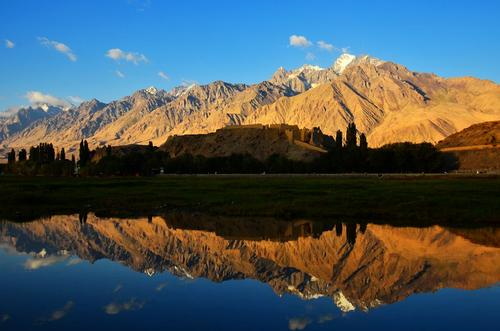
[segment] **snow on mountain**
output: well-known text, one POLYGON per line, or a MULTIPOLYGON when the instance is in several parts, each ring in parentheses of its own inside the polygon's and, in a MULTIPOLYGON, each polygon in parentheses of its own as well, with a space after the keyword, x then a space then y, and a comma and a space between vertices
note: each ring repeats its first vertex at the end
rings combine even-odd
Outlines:
POLYGON ((145 91, 150 94, 152 95, 156 95, 158 91, 158 89, 153 86, 151 86, 147 88, 146 87, 145 91))
POLYGON ((339 56, 332 66, 333 72, 334 70, 337 74, 341 74, 347 67, 350 64, 356 59, 356 56, 347 53, 343 53, 340 57, 339 56))

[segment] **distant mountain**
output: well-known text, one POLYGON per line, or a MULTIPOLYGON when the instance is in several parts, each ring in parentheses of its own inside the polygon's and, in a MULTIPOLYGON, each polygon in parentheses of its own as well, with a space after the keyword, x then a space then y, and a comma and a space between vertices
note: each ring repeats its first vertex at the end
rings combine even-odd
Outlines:
POLYGON ((92 147, 107 145, 142 144, 152 141, 157 145, 164 143, 171 135, 210 133, 227 125, 244 124, 289 124, 307 128, 320 127, 324 133, 332 135, 339 129, 344 130, 349 122, 355 122, 360 132, 367 133, 369 145, 376 146, 399 141, 421 142, 426 141, 434 143, 464 128, 476 123, 500 119, 500 86, 492 82, 469 77, 445 79, 432 74, 413 72, 401 65, 371 57, 343 54, 328 68, 306 65, 294 70, 279 68, 269 80, 254 85, 234 84, 218 81, 204 85, 181 86, 167 92, 153 87, 138 91, 131 95, 107 104, 92 100, 66 111, 39 117, 33 116, 31 120, 18 121, 19 125, 6 124, 6 118, 0 120, 0 147, 28 147, 43 141, 49 141, 73 151, 81 139, 87 139, 92 147))
POLYGON ((25 129, 33 123, 45 118, 53 117, 64 110, 59 107, 43 104, 43 105, 27 107, 8 111, 4 113, 2 117, 0 117, 0 142, 5 140, 11 136, 25 129))

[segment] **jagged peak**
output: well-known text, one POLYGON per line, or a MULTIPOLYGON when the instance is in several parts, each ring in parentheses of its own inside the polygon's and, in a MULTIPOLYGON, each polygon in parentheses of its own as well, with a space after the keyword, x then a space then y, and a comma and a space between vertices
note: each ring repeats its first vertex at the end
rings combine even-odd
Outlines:
POLYGON ((156 95, 159 91, 156 87, 152 86, 149 87, 144 90, 144 91, 152 95, 156 95))
POLYGON ((358 64, 364 63, 373 65, 378 66, 387 62, 378 58, 370 56, 365 54, 366 55, 362 55, 356 58, 355 63, 358 64))
POLYGON ((295 72, 312 71, 318 71, 325 70, 325 68, 320 67, 320 66, 308 64, 304 64, 304 65, 292 71, 295 72))
POLYGON ((356 56, 347 53, 343 53, 337 58, 332 66, 332 68, 337 74, 341 74, 356 58, 356 56))

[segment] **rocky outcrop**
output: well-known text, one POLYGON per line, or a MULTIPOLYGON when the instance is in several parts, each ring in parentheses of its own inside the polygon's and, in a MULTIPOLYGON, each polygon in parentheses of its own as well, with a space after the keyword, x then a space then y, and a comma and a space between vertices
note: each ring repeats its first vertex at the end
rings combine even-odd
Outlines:
POLYGON ((437 144, 437 146, 442 152, 451 153, 458 160, 459 170, 464 171, 496 171, 500 170, 500 121, 492 121, 473 125, 463 130, 451 135, 437 144))
POLYGON ((300 129, 296 126, 282 125, 245 125, 243 126, 228 126, 213 133, 198 135, 186 135, 170 137, 160 148, 172 157, 177 157, 184 154, 189 154, 195 156, 200 155, 206 157, 225 157, 235 154, 248 154, 259 160, 264 161, 272 155, 277 154, 292 160, 309 161, 326 152, 326 148, 333 146, 333 137, 323 135, 319 128, 311 129, 300 129))
POLYGON ((285 221, 250 219, 230 219, 197 215, 176 214, 163 217, 151 217, 147 219, 99 219, 93 215, 83 216, 56 216, 29 223, 19 224, 4 222, 0 224, 0 241, 22 252, 44 252, 44 256, 36 255, 38 259, 67 251, 89 261, 106 258, 122 263, 135 270, 150 274, 167 271, 182 277, 196 278, 203 277, 216 281, 249 278, 268 283, 277 294, 289 293, 308 300, 327 295, 343 310, 365 309, 402 300, 415 293, 434 291, 446 287, 473 289, 489 286, 500 280, 500 248, 487 245, 498 232, 486 233, 487 241, 481 245, 484 231, 470 234, 470 230, 451 231, 437 226, 426 228, 396 228, 382 225, 317 223, 305 220, 285 221))

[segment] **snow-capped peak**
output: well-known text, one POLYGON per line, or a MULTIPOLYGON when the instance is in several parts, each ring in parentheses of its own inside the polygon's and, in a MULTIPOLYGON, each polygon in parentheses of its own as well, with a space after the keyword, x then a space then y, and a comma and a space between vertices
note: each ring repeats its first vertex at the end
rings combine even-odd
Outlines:
POLYGON ((341 74, 356 58, 356 56, 346 53, 341 54, 336 60, 333 65, 333 69, 337 74, 341 74))
POLYGON ((339 291, 334 294, 333 299, 334 302, 337 307, 343 312, 349 312, 355 310, 355 306, 346 298, 342 292, 343 291, 339 291))
POLYGON ((357 60, 361 63, 367 63, 376 66, 378 66, 385 63, 385 61, 379 59, 368 55, 363 55, 357 58, 357 60))
POLYGON ((302 72, 307 70, 312 71, 320 71, 325 69, 323 68, 318 66, 307 64, 304 65, 296 70, 294 71, 302 72))
POLYGON ((145 91, 150 94, 152 95, 156 95, 158 91, 157 88, 156 88, 153 86, 146 88, 145 91))

